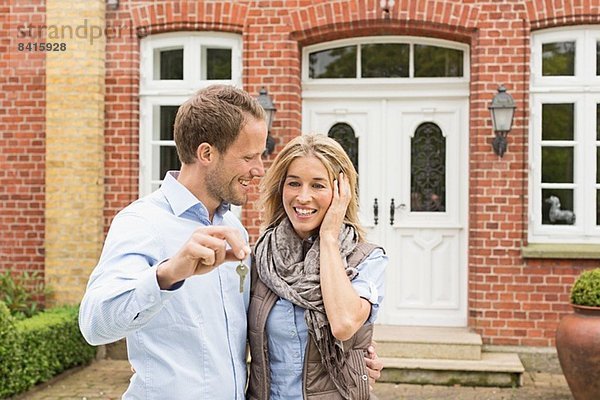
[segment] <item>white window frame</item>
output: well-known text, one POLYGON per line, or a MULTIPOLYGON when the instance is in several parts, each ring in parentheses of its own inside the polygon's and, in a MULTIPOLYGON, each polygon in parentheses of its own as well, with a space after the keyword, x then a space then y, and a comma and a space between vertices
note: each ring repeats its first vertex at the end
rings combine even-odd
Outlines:
POLYGON ((241 88, 242 78, 242 36, 237 34, 216 32, 176 32, 148 36, 141 40, 140 55, 140 96, 139 155, 140 159, 139 178, 139 194, 141 198, 150 193, 158 187, 164 178, 155 175, 158 167, 154 161, 153 147, 160 146, 175 146, 174 141, 160 141, 154 139, 155 130, 160 129, 158 109, 162 105, 179 105, 200 89, 215 84, 228 84, 241 88), (203 63, 206 47, 217 48, 230 48, 232 52, 232 63, 231 80, 210 80, 202 79, 204 72, 203 63), (183 48, 184 75, 182 80, 154 80, 155 59, 154 55, 158 50, 183 48))
POLYGON ((596 153, 600 144, 596 139, 596 104, 600 104, 600 77, 596 76, 596 58, 588 55, 596 54, 596 42, 600 40, 600 26, 580 26, 546 30, 533 33, 531 50, 530 121, 529 150, 530 168, 529 191, 529 218, 528 241, 532 243, 553 243, 596 244, 600 243, 600 229, 596 220, 596 190, 600 188, 600 184, 596 184, 596 153), (542 117, 542 104, 574 103, 574 137, 571 143, 552 141, 553 145, 573 145, 574 173, 572 184, 554 184, 549 186, 556 188, 573 189, 574 200, 573 204, 576 220, 573 225, 543 225, 541 219, 541 189, 549 187, 541 182, 541 150, 543 143, 541 139, 542 117), (560 42, 575 41, 575 76, 542 76, 542 45, 546 43, 560 42))

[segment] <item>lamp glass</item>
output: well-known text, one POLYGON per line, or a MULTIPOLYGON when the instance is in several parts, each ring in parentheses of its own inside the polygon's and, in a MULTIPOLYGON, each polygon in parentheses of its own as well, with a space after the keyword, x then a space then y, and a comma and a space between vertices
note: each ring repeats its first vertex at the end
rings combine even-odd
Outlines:
POLYGON ((510 108, 491 108, 493 127, 494 131, 507 132, 511 130, 514 110, 513 106, 510 108))

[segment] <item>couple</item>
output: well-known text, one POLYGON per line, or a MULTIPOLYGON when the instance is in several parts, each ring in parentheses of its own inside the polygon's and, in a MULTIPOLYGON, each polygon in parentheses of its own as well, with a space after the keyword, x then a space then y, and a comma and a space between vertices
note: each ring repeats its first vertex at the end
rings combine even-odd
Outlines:
POLYGON ((377 377, 382 366, 374 354, 364 357, 371 342, 372 325, 383 295, 383 269, 388 261, 382 249, 364 241, 364 233, 358 221, 357 176, 351 162, 337 142, 323 136, 301 136, 291 141, 277 157, 261 183, 265 228, 251 256, 247 232, 228 206, 245 204, 251 179, 265 175, 261 158, 267 134, 264 110, 250 94, 229 86, 212 86, 198 92, 178 109, 174 130, 176 146, 182 165, 180 172, 168 172, 160 189, 126 207, 113 220, 98 264, 91 275, 79 314, 80 329, 88 342, 97 346, 127 337, 128 357, 135 371, 123 399, 246 399, 369 399, 369 376, 377 377), (246 345, 248 336, 252 356, 247 394, 246 345))

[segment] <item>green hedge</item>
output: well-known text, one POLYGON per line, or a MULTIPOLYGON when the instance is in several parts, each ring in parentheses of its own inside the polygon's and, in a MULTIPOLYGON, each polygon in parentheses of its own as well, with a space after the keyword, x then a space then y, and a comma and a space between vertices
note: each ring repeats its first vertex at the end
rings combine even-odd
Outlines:
POLYGON ((0 301, 0 378, 0 399, 25 391, 38 383, 46 381, 64 370, 79 365, 88 363, 94 358, 96 351, 94 347, 87 344, 80 333, 77 320, 78 310, 77 306, 72 306, 50 309, 31 318, 22 320, 15 320, 10 314, 5 304, 0 301))

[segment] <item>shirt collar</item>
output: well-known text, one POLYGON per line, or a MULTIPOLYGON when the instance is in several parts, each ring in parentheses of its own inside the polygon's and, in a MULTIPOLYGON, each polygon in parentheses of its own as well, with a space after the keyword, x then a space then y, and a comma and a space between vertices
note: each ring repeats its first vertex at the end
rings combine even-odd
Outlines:
MULTIPOLYGON (((171 207, 175 215, 180 217, 187 211, 192 209, 201 217, 208 218, 209 213, 204 204, 183 185, 178 181, 179 171, 168 171, 160 188, 171 207)), ((214 214, 220 218, 230 209, 229 203, 222 202, 214 214)))

